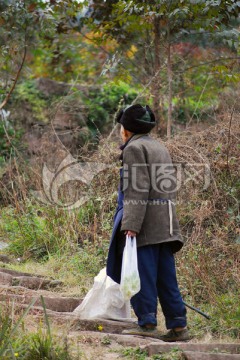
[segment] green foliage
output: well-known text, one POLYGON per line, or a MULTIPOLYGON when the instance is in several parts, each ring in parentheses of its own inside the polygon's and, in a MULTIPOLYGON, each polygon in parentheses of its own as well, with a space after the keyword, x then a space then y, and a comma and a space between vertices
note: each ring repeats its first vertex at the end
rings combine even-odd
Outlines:
POLYGON ((29 65, 34 73, 35 77, 48 77, 54 80, 59 81, 70 82, 78 78, 81 83, 95 82, 95 77, 98 76, 101 71, 102 56, 99 52, 99 49, 92 43, 79 33, 73 33, 70 29, 68 33, 58 34, 57 32, 53 37, 49 39, 47 45, 41 38, 37 37, 38 48, 31 48, 31 55, 29 65))
MULTIPOLYGON (((91 91, 85 102, 89 109, 88 124, 93 134, 109 129, 110 121, 109 113, 113 114, 121 98, 121 84, 118 80, 123 80, 128 83, 146 85, 155 71, 154 59, 156 56, 154 46, 154 25, 156 18, 161 24, 158 40, 165 45, 160 49, 163 65, 166 58, 165 43, 169 42, 173 45, 181 43, 185 44, 189 43, 211 47, 213 43, 222 46, 224 40, 231 50, 236 53, 239 36, 236 20, 240 5, 235 1, 167 1, 154 1, 149 4, 138 1, 110 1, 108 7, 103 7, 99 1, 80 3, 76 0, 58 2, 26 1, 18 6, 14 1, 1 3, 2 12, 0 19, 2 39, 2 54, 1 58, 3 79, 8 78, 9 73, 15 75, 23 49, 27 44, 28 56, 27 62, 31 69, 33 77, 50 77, 57 80, 70 81, 78 76, 81 83, 96 83, 96 78, 101 74, 101 83, 110 78, 119 83, 119 94, 114 94, 114 89, 110 92, 105 88, 99 93, 98 89, 91 91), (116 98, 113 106, 108 106, 107 96, 116 98), (132 53, 131 52, 132 45, 137 50, 132 53), (85 7, 89 6, 88 12, 85 7)), ((187 59, 183 56, 182 62, 179 66, 179 53, 176 60, 176 76, 174 76, 174 93, 176 101, 175 118, 182 122, 186 122, 186 108, 190 117, 200 119, 205 117, 205 113, 211 113, 219 91, 227 84, 237 82, 239 77, 228 64, 214 63, 207 68, 200 66, 200 72, 196 70, 200 60, 207 58, 204 53, 194 61, 191 52, 187 59), (187 84, 184 90, 181 86, 182 80, 178 81, 178 70, 186 76, 183 82, 187 84), (205 89, 206 74, 214 74, 205 89), (189 64, 195 69, 192 73, 184 71, 189 64), (178 99, 178 93, 184 94, 182 99, 178 99)), ((44 101, 29 82, 19 87, 19 97, 30 103, 38 120, 44 120, 43 109, 45 105, 44 101)), ((164 97, 166 93, 166 68, 160 75, 161 88, 157 90, 164 97)), ((3 81, 1 94, 3 99, 12 83, 3 81)), ((215 47, 216 52, 207 54, 210 61, 223 56, 215 47)), ((132 95, 127 102, 132 102, 132 95)))
POLYGON ((22 82, 16 87, 16 90, 13 98, 15 101, 15 106, 20 107, 22 106, 22 102, 28 103, 30 106, 35 118, 39 120, 45 120, 44 113, 44 111, 50 103, 48 98, 48 102, 37 88, 34 80, 27 80, 22 82))
POLYGON ((97 275, 97 274, 105 265, 109 245, 109 241, 107 241, 103 244, 97 246, 91 243, 87 242, 81 248, 77 250, 75 254, 70 256, 68 260, 69 262, 69 267, 71 272, 76 275, 80 274, 88 276, 92 278, 97 275))
POLYGON ((113 119, 113 116, 118 109, 120 105, 126 104, 130 104, 135 99, 138 94, 137 88, 138 87, 134 88, 125 83, 121 82, 118 85, 113 83, 107 84, 102 87, 100 91, 98 89, 94 90, 90 90, 89 97, 84 99, 84 103, 88 106, 88 119, 87 123, 92 132, 95 133, 99 130, 104 132, 108 129, 113 119))
POLYGON ((58 2, 53 1, 53 2, 37 0, 33 1, 28 0, 23 2, 9 1, 1 2, 0 6, 1 12, 0 21, 1 27, 0 31, 1 37, 0 45, 2 46, 2 56, 0 60, 1 67, 5 72, 13 71, 14 66, 17 62, 19 55, 22 56, 23 48, 27 45, 31 50, 31 47, 35 47, 36 39, 41 39, 45 47, 49 47, 55 41, 57 41, 61 34, 68 32, 72 28, 71 23, 71 19, 73 19, 77 11, 81 10, 84 4, 74 0, 70 0, 58 2))
POLYGON ((13 314, 12 309, 9 309, 5 306, 0 308, 0 318, 1 322, 0 327, 0 352, 2 360, 11 360, 15 359, 24 360, 72 360, 75 358, 70 355, 69 351, 65 344, 54 338, 48 331, 47 333, 40 328, 38 332, 32 333, 26 331, 22 315, 17 321, 17 318, 12 318, 13 314))
MULTIPOLYGON (((90 139, 92 133, 92 140, 97 140, 98 132, 103 133, 109 131, 109 129, 113 124, 114 115, 120 106, 130 104, 137 96, 140 90, 140 87, 133 87, 121 81, 117 84, 112 82, 112 83, 89 88, 87 95, 81 94, 81 106, 86 108, 85 114, 82 114, 83 118, 86 117, 86 124, 91 132, 85 134, 86 138, 81 140, 84 142, 90 139)), ((61 98, 54 96, 47 98, 38 90, 35 80, 27 80, 20 83, 17 87, 12 99, 13 106, 21 107, 23 106, 23 102, 28 105, 29 104, 32 114, 31 116, 36 120, 46 122, 47 109, 52 106, 56 106, 56 103, 62 99, 64 99, 66 110, 64 111, 71 111, 71 105, 78 104, 79 100, 79 92, 77 91, 71 94, 61 98)), ((1 148, 1 139, 0 141, 0 150, 1 148)))
MULTIPOLYGON (((41 206, 32 204, 29 202, 23 212, 18 212, 10 207, 3 209, 0 224, 0 234, 9 243, 8 252, 25 260, 31 258, 40 261, 46 261, 54 256, 59 263, 59 258, 68 263, 67 267, 71 273, 77 276, 80 274, 90 276, 95 276, 104 265, 108 250, 109 240, 105 240, 97 236, 98 246, 92 242, 92 232, 89 228, 90 224, 93 224, 96 215, 101 212, 101 208, 97 208, 97 204, 90 201, 85 203, 82 207, 68 214, 63 210, 48 206, 41 206)), ((107 220, 101 224, 103 232, 105 224, 107 220)), ((66 264, 62 270, 66 272, 66 264)))
POLYGON ((72 356, 71 356, 66 348, 65 350, 63 345, 59 345, 55 340, 54 344, 52 337, 46 334, 40 332, 35 334, 28 338, 30 345, 25 351, 25 353, 22 352, 21 356, 18 357, 18 359, 31 360, 40 360, 44 359, 49 360, 72 360, 72 356))
POLYGON ((9 242, 9 251, 17 256, 26 258, 31 257, 35 259, 47 259, 50 254, 60 252, 67 247, 67 233, 62 233, 61 228, 67 223, 68 219, 60 210, 57 217, 55 209, 50 207, 43 208, 32 206, 30 202, 27 207, 27 212, 19 213, 12 208, 8 208, 3 214, 1 222, 1 231, 9 242), (52 222, 48 220, 52 218, 52 222))
POLYGON ((8 339, 11 331, 11 319, 9 315, 3 314, 2 310, 0 313, 0 348, 1 350, 4 346, 5 347, 6 340, 8 339))
POLYGON ((110 4, 107 10, 99 5, 101 4, 96 0, 92 11, 90 25, 94 28, 94 20, 96 21, 95 28, 100 29, 105 34, 112 37, 125 46, 127 42, 137 41, 138 37, 144 38, 144 33, 150 29, 155 31, 156 20, 161 21, 161 26, 159 32, 159 36, 172 41, 179 41, 182 36, 187 36, 190 38, 193 34, 202 36, 207 33, 208 40, 226 44, 231 48, 237 50, 239 41, 239 30, 234 22, 239 21, 238 17, 240 5, 238 1, 233 0, 229 1, 196 1, 184 0, 180 2, 176 0, 169 2, 168 0, 160 1, 153 1, 150 3, 144 3, 137 0, 120 0, 110 4))
POLYGON ((140 348, 126 348, 122 350, 122 357, 127 359, 136 360, 144 360, 148 359, 157 360, 181 360, 182 358, 182 351, 180 351, 177 347, 175 348, 174 348, 170 351, 166 353, 161 353, 148 357, 147 351, 143 350, 140 348))
MULTIPOLYGON (((164 64, 167 58, 166 49, 171 44, 171 59, 173 74, 173 95, 175 99, 174 118, 183 123, 196 119, 201 120, 211 117, 214 107, 218 104, 217 96, 227 84, 237 82, 239 78, 237 64, 223 63, 222 57, 224 53, 228 59, 230 50, 231 56, 235 57, 239 46, 239 38, 238 17, 240 5, 238 1, 170 1, 153 1, 149 4, 134 0, 110 2, 110 6, 106 9, 97 0, 93 3, 89 26, 97 32, 100 30, 103 34, 102 38, 113 38, 120 44, 112 57, 115 61, 110 69, 115 77, 120 73, 126 73, 129 81, 148 83, 149 79, 156 73, 156 68, 161 65, 162 69, 159 75, 159 87, 155 86, 153 81, 151 85, 151 92, 156 101, 163 104, 164 117, 167 118, 167 111, 164 107, 169 105, 166 94, 168 93, 168 72, 164 64), (125 55, 124 50, 134 44, 138 47, 135 55, 130 59, 125 55), (175 48, 181 45, 183 51, 176 52, 175 48), (141 76, 139 78, 139 68, 141 76)), ((108 72, 109 64, 105 66, 104 74, 108 72)))
POLYGON ((46 36, 50 34, 54 31, 56 25, 53 16, 46 3, 40 1, 38 2, 27 1, 21 2, 12 1, 1 3, 1 12, 0 21, 1 25, 0 30, 0 45, 2 50, 0 60, 1 73, 2 77, 1 82, 5 90, 6 91, 1 93, 1 100, 6 96, 7 92, 12 86, 12 81, 16 76, 16 68, 18 69, 23 57, 24 50, 31 44, 34 42, 34 32, 36 31, 40 33, 43 32, 46 36), (9 82, 9 75, 13 77, 9 82))
POLYGON ((147 357, 147 353, 146 351, 139 348, 126 348, 122 350, 122 354, 124 358, 135 360, 145 360, 147 357))
POLYGON ((20 315, 18 319, 14 321, 14 319, 10 317, 13 316, 13 311, 10 312, 8 308, 5 307, 8 305, 4 304, 0 309, 0 317, 1 321, 0 330, 0 356, 1 358, 9 354, 11 359, 16 357, 13 351, 12 342, 16 335, 18 330, 21 325, 23 320, 28 313, 30 309, 34 304, 36 301, 36 299, 33 299, 24 312, 20 315))
POLYGON ((182 360, 182 352, 177 346, 176 348, 172 348, 171 351, 170 351, 166 353, 162 353, 156 354, 151 357, 152 360, 182 360))
POLYGON ((107 335, 103 337, 101 341, 101 344, 106 345, 106 346, 111 344, 112 341, 111 340, 109 336, 107 335))
POLYGON ((194 312, 189 313, 189 323, 191 323, 192 332, 194 336, 199 337, 205 336, 203 334, 210 333, 215 338, 223 337, 228 336, 235 339, 238 339, 240 335, 240 313, 239 296, 240 294, 238 290, 236 293, 230 292, 220 295, 216 295, 212 304, 213 305, 202 304, 201 307, 202 310, 207 313, 211 316, 211 320, 208 321, 194 312))
POLYGON ((238 291, 236 294, 232 293, 229 293, 218 296, 216 300, 216 305, 213 312, 213 322, 211 326, 211 331, 216 335, 221 334, 225 334, 239 339, 240 331, 240 309, 239 298, 240 294, 238 291))
MULTIPOLYGON (((175 103, 174 107, 173 116, 177 122, 186 124, 190 119, 194 120, 203 121, 211 116, 214 112, 214 108, 217 104, 217 99, 212 98, 204 100, 205 99, 199 100, 199 94, 195 87, 192 92, 195 92, 195 96, 190 96, 185 98, 185 103, 178 99, 174 99, 173 103, 175 103)), ((165 113, 167 112, 167 108, 165 108, 165 113)))

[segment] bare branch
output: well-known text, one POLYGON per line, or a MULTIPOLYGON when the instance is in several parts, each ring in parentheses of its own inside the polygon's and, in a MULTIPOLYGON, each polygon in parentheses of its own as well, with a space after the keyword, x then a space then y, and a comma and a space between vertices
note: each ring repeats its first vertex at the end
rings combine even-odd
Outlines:
MULTIPOLYGON (((195 65, 188 67, 183 70, 177 71, 174 72, 177 73, 184 73, 186 71, 190 70, 194 68, 196 68, 210 64, 211 64, 224 61, 233 60, 238 60, 239 62, 240 58, 239 56, 235 57, 221 58, 219 58, 209 61, 195 65)), ((177 65, 179 64, 175 64, 175 66, 177 65)))
POLYGON ((20 66, 18 70, 12 86, 9 92, 6 96, 2 103, 0 105, 0 110, 2 110, 9 100, 15 88, 16 84, 18 80, 24 64, 26 57, 27 51, 27 47, 26 40, 25 38, 24 52, 22 60, 20 66))

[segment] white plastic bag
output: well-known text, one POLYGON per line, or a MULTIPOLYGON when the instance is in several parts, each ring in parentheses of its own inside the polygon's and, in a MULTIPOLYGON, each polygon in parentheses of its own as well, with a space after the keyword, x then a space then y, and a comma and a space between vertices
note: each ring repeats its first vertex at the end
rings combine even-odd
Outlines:
POLYGON ((106 273, 106 268, 103 268, 99 273, 94 279, 94 285, 87 294, 82 302, 73 312, 78 315, 82 319, 91 319, 96 318, 131 321, 130 302, 124 300, 123 296, 120 290, 120 286, 109 277, 106 273))
POLYGON ((140 291, 140 279, 138 269, 137 254, 136 237, 132 237, 127 235, 126 238, 126 243, 123 254, 122 264, 121 277, 120 288, 122 293, 125 300, 130 300, 131 297, 140 291))

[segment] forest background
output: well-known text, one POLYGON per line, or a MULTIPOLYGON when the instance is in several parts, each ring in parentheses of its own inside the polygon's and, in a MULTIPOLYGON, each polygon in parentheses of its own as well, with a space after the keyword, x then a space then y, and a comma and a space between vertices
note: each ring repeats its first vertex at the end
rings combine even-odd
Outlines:
POLYGON ((207 332, 210 336, 239 338, 240 319, 239 296, 239 255, 240 231, 239 196, 240 192, 239 171, 239 78, 239 17, 240 1, 202 0, 157 1, 141 2, 136 0, 104 1, 51 0, 21 1, 1 0, 0 5, 0 71, 1 75, 0 104, 1 117, 0 126, 0 194, 1 210, 0 229, 1 243, 8 246, 3 251, 20 260, 9 267, 61 278, 65 283, 64 290, 67 294, 84 296, 92 284, 93 278, 105 264, 114 213, 116 206, 119 164, 119 129, 114 116, 121 107, 139 102, 152 107, 157 119, 157 126, 152 135, 167 145, 175 163, 182 165, 184 180, 178 196, 177 209, 186 246, 177 257, 179 283, 185 300, 207 311, 213 317, 209 323, 195 314, 190 315, 194 334, 200 338, 207 332), (88 178, 83 181, 81 164, 87 164, 88 178), (206 175, 210 181, 206 187, 206 175))

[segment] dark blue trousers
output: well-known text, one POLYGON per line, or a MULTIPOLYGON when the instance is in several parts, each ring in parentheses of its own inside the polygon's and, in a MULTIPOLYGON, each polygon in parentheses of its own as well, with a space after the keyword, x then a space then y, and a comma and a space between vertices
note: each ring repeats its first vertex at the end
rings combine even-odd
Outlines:
POLYGON ((138 319, 138 325, 143 326, 146 324, 152 324, 157 325, 157 305, 159 300, 165 319, 167 329, 186 326, 186 309, 183 303, 179 290, 176 276, 175 261, 170 244, 168 243, 163 243, 161 244, 149 245, 137 248, 138 258, 138 266, 141 283, 141 290, 131 298, 131 304, 138 319))

